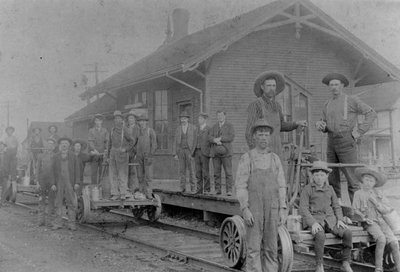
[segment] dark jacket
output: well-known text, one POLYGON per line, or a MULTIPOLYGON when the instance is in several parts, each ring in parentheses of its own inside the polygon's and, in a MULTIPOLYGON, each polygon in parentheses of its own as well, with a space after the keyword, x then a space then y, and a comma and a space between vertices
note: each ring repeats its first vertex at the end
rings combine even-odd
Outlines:
MULTIPOLYGON (((189 122, 187 130, 187 138, 189 149, 192 155, 193 155, 197 144, 196 139, 197 139, 196 134, 197 136, 197 128, 191 124, 189 122)), ((177 154, 177 150, 180 148, 182 131, 182 127, 183 126, 179 125, 176 130, 175 133, 175 138, 173 146, 173 154, 175 155, 177 154)))
POLYGON ((219 123, 217 123, 210 129, 209 134, 209 141, 211 145, 210 153, 210 157, 214 157, 216 156, 216 152, 215 150, 217 146, 218 145, 213 142, 214 138, 218 138, 221 137, 221 140, 222 144, 226 149, 226 153, 219 157, 223 157, 232 156, 233 152, 232 143, 234 139, 235 135, 234 128, 232 124, 226 121, 225 122, 221 128, 220 130, 219 125, 219 123))
MULTIPOLYGON (((78 161, 76 157, 72 152, 68 152, 67 158, 69 163, 68 162, 69 170, 69 176, 71 185, 74 186, 75 184, 79 184, 82 185, 80 181, 80 174, 78 161)), ((59 152, 54 155, 53 160, 53 162, 54 184, 58 187, 60 186, 61 178, 61 162, 62 158, 61 156, 61 152, 59 152)))
POLYGON ((199 126, 197 129, 197 138, 196 143, 197 141, 197 146, 199 146, 201 151, 203 155, 209 157, 210 155, 210 151, 209 134, 210 128, 207 124, 202 131, 199 126))
POLYGON ((333 187, 329 184, 325 184, 321 189, 317 187, 313 181, 303 188, 300 198, 300 206, 299 211, 303 218, 303 227, 310 227, 316 222, 324 226, 325 221, 331 229, 334 227, 338 220, 343 220, 343 214, 333 187))
POLYGON ((91 158, 87 153, 81 152, 77 155, 78 164, 79 168, 79 172, 80 182, 83 183, 83 179, 84 169, 87 162, 91 161, 91 158))

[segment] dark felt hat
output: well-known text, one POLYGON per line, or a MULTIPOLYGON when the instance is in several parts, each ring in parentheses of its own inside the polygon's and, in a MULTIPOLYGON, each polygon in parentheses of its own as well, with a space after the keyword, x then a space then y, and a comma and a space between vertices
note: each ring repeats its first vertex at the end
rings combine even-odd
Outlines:
POLYGON ((190 116, 187 111, 182 111, 179 116, 180 118, 183 117, 190 118, 190 116))
POLYGON ((266 119, 260 119, 256 121, 251 128, 251 134, 253 134, 255 129, 258 127, 268 127, 270 130, 270 134, 272 134, 274 130, 274 129, 269 123, 266 119))
POLYGON ((98 113, 94 115, 93 120, 96 119, 104 120, 104 116, 101 114, 98 113))
POLYGON ((201 116, 206 119, 210 116, 208 114, 204 112, 200 112, 199 115, 200 116, 201 116))
POLYGON ((386 183, 387 179, 386 175, 367 167, 361 167, 355 169, 355 174, 361 183, 363 175, 370 175, 374 177, 375 177, 376 181, 375 187, 380 187, 384 185, 386 183))
POLYGON ((32 128, 32 130, 30 131, 35 132, 35 130, 39 130, 41 133, 42 129, 39 127, 34 127, 36 128, 32 128))
POLYGON ((79 143, 81 145, 81 149, 82 151, 86 149, 87 147, 87 142, 85 140, 79 139, 77 139, 73 141, 72 146, 73 146, 77 143, 79 143))
POLYGON ((347 87, 349 85, 349 81, 348 80, 344 75, 337 73, 331 73, 327 75, 322 79, 322 83, 326 85, 329 85, 329 82, 334 79, 339 80, 344 84, 344 87, 347 87))
POLYGON ((142 114, 137 117, 137 121, 148 121, 148 118, 146 114, 142 114))
POLYGON ((114 115, 113 113, 114 118, 118 116, 121 117, 123 117, 121 111, 118 110, 114 111, 114 115))
POLYGON ((67 141, 71 144, 70 145, 72 144, 72 140, 70 138, 66 137, 63 137, 59 138, 57 142, 59 146, 61 142, 63 141, 67 141))
POLYGON ((15 129, 13 126, 9 126, 5 129, 6 133, 8 130, 12 130, 14 133, 15 129))
POLYGON ((53 125, 48 126, 48 130, 50 133, 50 128, 53 127, 55 128, 56 132, 58 132, 58 127, 57 126, 53 124, 53 125))
POLYGON ((133 117, 137 118, 137 115, 135 111, 133 110, 131 110, 127 113, 126 118, 128 118, 130 116, 135 116, 133 117))
POLYGON ((277 95, 285 89, 285 80, 283 74, 277 71, 265 71, 257 76, 256 81, 255 79, 254 87, 253 91, 257 97, 261 97, 263 93, 263 89, 262 91, 261 86, 263 84, 266 79, 275 79, 276 83, 276 89, 275 94, 277 95))
POLYGON ((323 161, 314 161, 312 167, 310 169, 311 172, 313 172, 318 170, 322 170, 326 172, 327 173, 333 172, 331 168, 328 168, 327 163, 323 161))
POLYGON ((215 149, 215 154, 218 156, 222 156, 226 154, 227 152, 227 148, 223 145, 216 145, 214 151, 215 149))

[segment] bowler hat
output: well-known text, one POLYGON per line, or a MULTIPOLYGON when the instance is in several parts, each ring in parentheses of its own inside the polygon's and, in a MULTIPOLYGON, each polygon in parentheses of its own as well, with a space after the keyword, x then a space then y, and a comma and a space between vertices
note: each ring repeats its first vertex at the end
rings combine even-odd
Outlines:
POLYGON ((122 117, 122 115, 121 111, 118 110, 114 111, 114 115, 113 113, 114 118, 118 116, 122 117))
POLYGON ((216 145, 214 151, 215 151, 215 155, 220 156, 222 156, 226 154, 227 152, 227 148, 223 145, 216 145))
POLYGON ((6 133, 8 130, 12 130, 14 133, 15 129, 13 126, 9 126, 5 129, 6 133))
POLYGON ((285 80, 283 74, 277 71, 265 71, 257 76, 256 81, 255 79, 254 87, 253 91, 257 97, 261 97, 263 94, 263 90, 261 89, 261 85, 263 84, 266 79, 275 79, 276 83, 276 88, 275 95, 277 95, 284 90, 285 86, 285 80))
POLYGON ((93 119, 97 119, 104 120, 104 116, 101 114, 98 113, 94 115, 93 119))
POLYGON ((310 169, 311 173, 312 172, 319 170, 322 170, 326 172, 327 173, 329 173, 333 170, 330 168, 328 168, 327 163, 323 161, 314 161, 311 168, 310 169))
POLYGON ((32 128, 32 132, 35 132, 35 130, 39 130, 41 133, 42 129, 38 127, 34 127, 36 128, 32 128))
POLYGON ((208 114, 204 112, 200 112, 199 115, 200 116, 201 116, 206 119, 210 116, 208 114))
POLYGON ((190 115, 186 112, 188 111, 182 111, 179 116, 181 119, 181 117, 185 117, 190 118, 190 115))
POLYGON ((53 127, 55 128, 56 132, 58 132, 58 127, 55 125, 50 125, 49 127, 48 125, 48 130, 50 133, 50 128, 53 127))
POLYGON ((146 114, 142 114, 137 117, 137 121, 148 121, 148 118, 146 114))
POLYGON ((324 85, 329 85, 329 82, 334 79, 339 80, 344 84, 344 87, 347 87, 349 85, 349 81, 348 80, 344 75, 337 73, 331 73, 327 75, 322 79, 322 83, 326 84, 324 85))
POLYGON ((70 145, 72 144, 72 140, 70 138, 66 137, 63 137, 59 138, 57 142, 59 146, 61 142, 64 141, 68 141, 70 145))
POLYGON ((375 187, 380 187, 384 185, 386 183, 387 179, 386 175, 367 167, 361 167, 355 169, 355 174, 361 183, 362 181, 362 177, 365 175, 370 175, 374 177, 375 177, 376 181, 375 187))
POLYGON ((81 139, 77 139, 73 141, 72 145, 76 145, 74 144, 79 143, 81 145, 81 149, 82 151, 86 149, 87 145, 87 142, 81 139))
POLYGON ((258 119, 253 125, 251 128, 251 135, 252 135, 257 127, 268 127, 270 130, 270 134, 272 134, 274 130, 274 129, 269 123, 266 119, 258 119))

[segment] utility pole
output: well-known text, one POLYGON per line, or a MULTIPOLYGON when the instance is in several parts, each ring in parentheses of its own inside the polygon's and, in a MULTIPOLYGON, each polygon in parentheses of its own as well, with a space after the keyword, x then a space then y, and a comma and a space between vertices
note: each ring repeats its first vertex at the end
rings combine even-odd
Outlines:
POLYGON ((6 100, 8 101, 6 101, 2 103, 0 103, 0 107, 5 108, 6 108, 7 114, 6 112, 7 118, 7 127, 10 126, 10 107, 12 107, 16 106, 14 101, 6 100))
MULTIPOLYGON (((94 73, 95 77, 95 85, 98 85, 99 81, 99 73, 105 73, 109 71, 105 70, 99 70, 98 66, 99 66, 97 62, 93 63, 95 64, 86 64, 86 66, 94 66, 94 69, 93 70, 83 71, 86 73, 94 73)), ((97 95, 97 100, 99 97, 99 95, 97 95)))

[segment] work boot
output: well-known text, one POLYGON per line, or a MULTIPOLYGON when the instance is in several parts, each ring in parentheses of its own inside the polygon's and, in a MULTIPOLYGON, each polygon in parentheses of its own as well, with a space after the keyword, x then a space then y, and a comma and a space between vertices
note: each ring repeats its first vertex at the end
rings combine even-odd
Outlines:
POLYGON ((353 272, 352 268, 351 267, 349 262, 348 261, 344 261, 342 262, 341 271, 346 272, 353 272))
POLYGON ((322 263, 318 263, 316 266, 315 272, 324 272, 324 268, 322 263))

